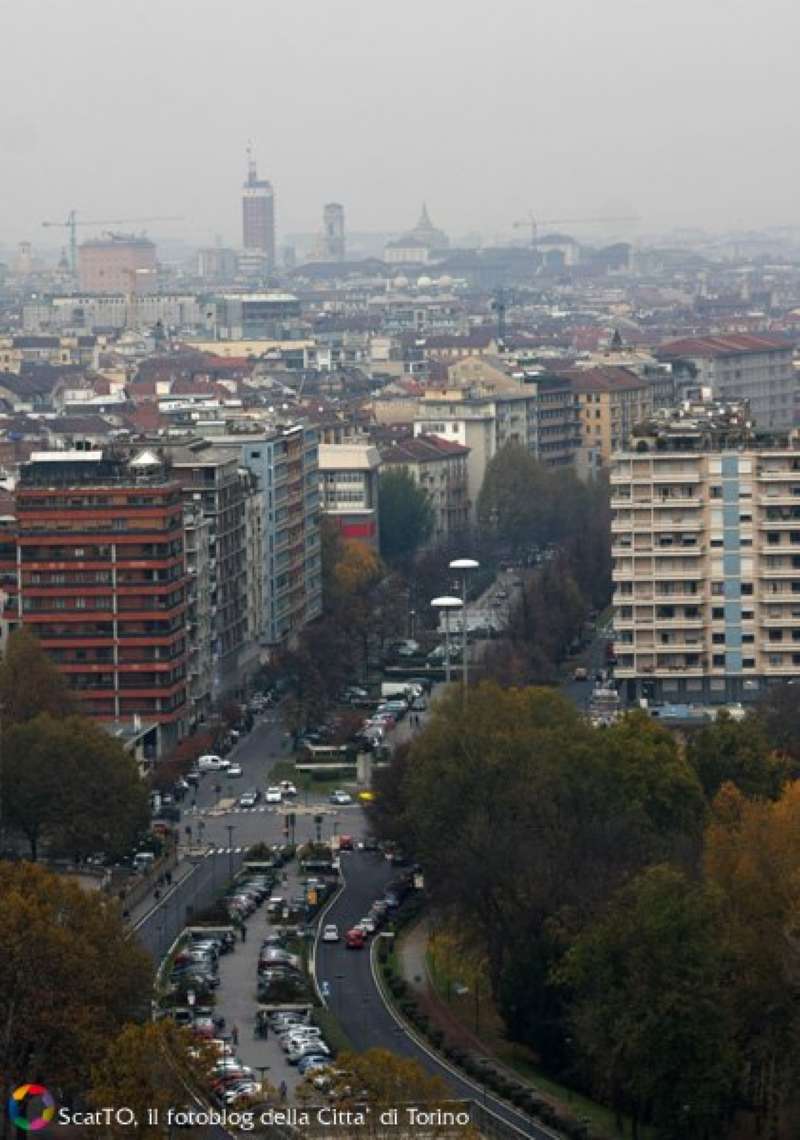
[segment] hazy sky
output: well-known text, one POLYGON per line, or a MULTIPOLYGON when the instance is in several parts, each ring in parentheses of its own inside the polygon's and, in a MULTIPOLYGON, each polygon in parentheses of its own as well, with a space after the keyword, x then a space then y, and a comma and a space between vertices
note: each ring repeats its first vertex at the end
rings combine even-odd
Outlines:
POLYGON ((352 229, 401 230, 414 224, 423 197, 435 222, 452 233, 511 234, 511 223, 532 208, 543 218, 636 211, 646 232, 670 225, 733 226, 799 222, 800 151, 796 139, 798 8, 789 0, 378 0, 0 0, 0 240, 52 241, 39 223, 77 208, 85 219, 181 213, 187 221, 150 229, 205 243, 218 233, 231 243, 239 240, 239 195, 247 137, 255 141, 259 170, 276 184, 279 233, 314 229, 324 201, 343 201, 352 229))

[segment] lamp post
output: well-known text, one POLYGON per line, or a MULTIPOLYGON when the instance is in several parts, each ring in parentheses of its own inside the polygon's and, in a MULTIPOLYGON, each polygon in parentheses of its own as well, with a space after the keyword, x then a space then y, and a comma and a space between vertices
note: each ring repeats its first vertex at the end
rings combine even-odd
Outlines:
POLYGON ((463 699, 466 704, 468 685, 468 640, 467 617, 467 576, 468 572, 479 568, 479 562, 470 558, 452 560, 449 564, 450 569, 460 575, 462 590, 462 661, 463 699))
POLYGON ((463 606, 460 598, 445 595, 432 599, 431 607, 444 613, 445 617, 445 679, 448 685, 451 680, 450 641, 450 612, 463 606))
POLYGON ((225 826, 228 833, 228 852, 229 874, 229 878, 233 879, 233 857, 232 836, 235 829, 235 825, 229 824, 225 826))

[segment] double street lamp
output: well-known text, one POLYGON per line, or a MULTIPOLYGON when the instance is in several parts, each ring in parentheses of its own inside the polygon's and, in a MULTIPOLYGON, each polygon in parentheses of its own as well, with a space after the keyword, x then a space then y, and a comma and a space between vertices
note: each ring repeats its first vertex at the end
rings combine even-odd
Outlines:
POLYGON ((448 685, 451 680, 451 665, 450 654, 451 650, 450 627, 450 613, 462 607, 462 600, 457 597, 444 595, 433 599, 430 606, 444 614, 445 620, 445 680, 448 685))

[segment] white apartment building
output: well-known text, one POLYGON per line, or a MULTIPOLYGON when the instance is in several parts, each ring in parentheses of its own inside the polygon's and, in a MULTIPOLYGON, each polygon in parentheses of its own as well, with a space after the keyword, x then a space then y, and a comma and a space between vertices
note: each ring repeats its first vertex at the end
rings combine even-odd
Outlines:
POLYGON ((378 449, 370 443, 352 439, 337 443, 319 443, 320 504, 322 512, 335 521, 343 539, 362 542, 377 551, 379 543, 379 471, 381 459, 378 449))
POLYGON ((765 447, 752 435, 749 441, 723 433, 715 439, 704 431, 662 438, 647 450, 616 453, 611 473, 612 533, 616 674, 631 699, 700 704, 758 700, 768 685, 800 677, 800 441, 786 434, 765 447))

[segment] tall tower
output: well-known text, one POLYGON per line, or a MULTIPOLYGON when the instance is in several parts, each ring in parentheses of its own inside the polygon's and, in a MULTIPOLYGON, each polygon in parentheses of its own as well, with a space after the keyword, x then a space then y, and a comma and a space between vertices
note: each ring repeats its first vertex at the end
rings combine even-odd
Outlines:
POLYGON ((345 257, 345 228, 344 207, 337 203, 329 203, 324 206, 323 218, 324 254, 325 260, 336 261, 343 261, 345 257))
POLYGON ((245 251, 263 255, 266 272, 272 272, 275 264, 275 230, 274 193, 272 185, 268 180, 259 180, 252 148, 249 144, 247 149, 248 165, 247 179, 243 185, 242 201, 243 245, 245 251))

